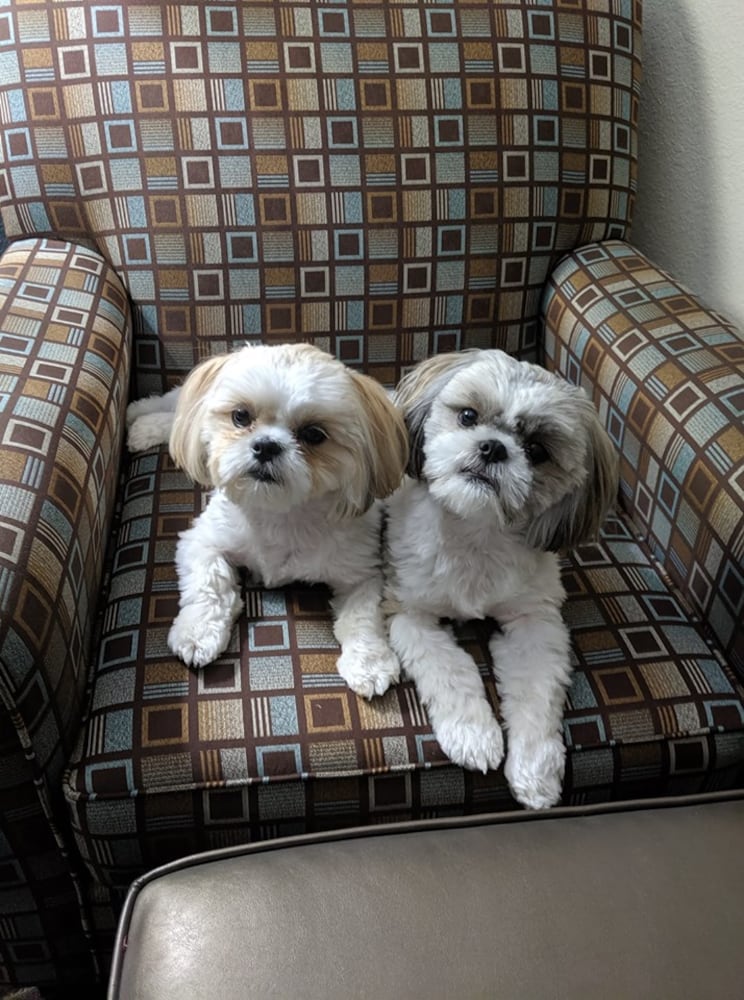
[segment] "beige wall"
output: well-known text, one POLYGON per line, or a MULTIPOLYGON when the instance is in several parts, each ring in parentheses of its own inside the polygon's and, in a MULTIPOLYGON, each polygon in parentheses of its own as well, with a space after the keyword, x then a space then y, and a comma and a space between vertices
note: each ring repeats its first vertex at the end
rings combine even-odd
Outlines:
POLYGON ((644 0, 644 74, 640 120, 638 196, 631 242, 696 292, 710 307, 722 312, 744 331, 744 0, 644 0))

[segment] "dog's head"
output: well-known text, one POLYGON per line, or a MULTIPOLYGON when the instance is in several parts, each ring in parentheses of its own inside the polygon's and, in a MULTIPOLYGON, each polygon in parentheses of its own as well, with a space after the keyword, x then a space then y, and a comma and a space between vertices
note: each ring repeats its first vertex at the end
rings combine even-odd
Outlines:
POLYGON ((410 437, 409 475, 426 481, 430 493, 447 509, 462 517, 492 516, 502 528, 518 531, 530 546, 550 550, 573 546, 595 537, 616 496, 618 481, 616 454, 586 393, 538 366, 518 361, 498 350, 475 350, 435 356, 419 365, 400 382, 396 400, 403 411, 410 437))
POLYGON ((385 497, 396 488, 404 472, 407 455, 407 436, 403 420, 383 388, 371 378, 355 372, 323 351, 307 344, 246 347, 236 352, 207 359, 190 373, 180 390, 170 442, 171 457, 197 482, 223 489, 233 500, 284 511, 314 498, 326 497, 336 517, 354 516, 365 511, 376 497, 385 497))

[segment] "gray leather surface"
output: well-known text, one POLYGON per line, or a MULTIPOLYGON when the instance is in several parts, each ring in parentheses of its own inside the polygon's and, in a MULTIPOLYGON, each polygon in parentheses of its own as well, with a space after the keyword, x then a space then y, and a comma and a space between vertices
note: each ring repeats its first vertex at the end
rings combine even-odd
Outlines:
POLYGON ((117 1000, 252 1000, 256 998, 477 998, 675 998, 741 998, 744 994, 744 800, 683 807, 505 823, 492 822, 315 843, 303 842, 172 870, 145 883, 132 896, 133 909, 121 930, 128 939, 118 984, 116 970, 109 995, 117 1000))

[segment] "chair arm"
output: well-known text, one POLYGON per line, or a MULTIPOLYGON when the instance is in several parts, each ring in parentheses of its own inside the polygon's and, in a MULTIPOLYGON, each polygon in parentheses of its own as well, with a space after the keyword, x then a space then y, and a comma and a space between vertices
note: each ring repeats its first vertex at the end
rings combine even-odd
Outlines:
POLYGON ((585 246, 562 260, 549 279, 543 302, 546 365, 574 383, 582 384, 592 397, 621 456, 621 500, 664 569, 692 608, 707 624, 729 660, 744 675, 744 388, 744 336, 720 316, 709 311, 687 290, 626 242, 612 241, 585 246))
POLYGON ((10 713, 21 744, 39 772, 60 770, 77 737, 85 692, 90 647, 116 497, 129 378, 129 302, 121 282, 99 253, 70 243, 28 238, 11 244, 0 258, 0 709, 10 713))

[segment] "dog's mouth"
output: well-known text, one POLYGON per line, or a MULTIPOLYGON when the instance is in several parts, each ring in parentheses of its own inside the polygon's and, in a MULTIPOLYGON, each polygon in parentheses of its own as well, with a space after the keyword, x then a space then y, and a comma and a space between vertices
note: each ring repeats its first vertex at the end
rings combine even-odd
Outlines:
POLYGON ((499 483, 493 479, 484 472, 479 470, 468 468, 462 468, 461 473, 468 482, 487 489, 497 494, 500 492, 499 483))
POLYGON ((248 474, 257 482, 265 484, 272 484, 279 485, 281 482, 281 478, 276 471, 265 465, 262 465, 248 470, 248 474))

